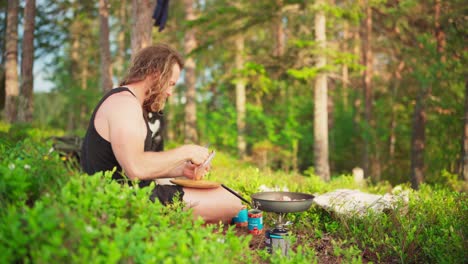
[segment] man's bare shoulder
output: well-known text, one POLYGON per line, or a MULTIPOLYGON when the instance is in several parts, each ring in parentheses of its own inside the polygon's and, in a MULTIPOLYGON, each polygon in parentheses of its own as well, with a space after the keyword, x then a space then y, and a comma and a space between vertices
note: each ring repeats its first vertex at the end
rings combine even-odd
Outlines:
POLYGON ((103 106, 104 106, 106 110, 110 110, 111 112, 132 111, 137 111, 141 113, 141 107, 138 101, 131 93, 127 92, 121 92, 115 94, 111 96, 104 102, 103 106))
POLYGON ((106 99, 98 111, 96 118, 97 122, 101 122, 98 120, 104 120, 109 126, 122 128, 122 126, 135 126, 140 125, 140 122, 144 122, 142 118, 143 114, 142 108, 139 102, 131 93, 127 92, 121 92, 112 95, 106 99), (134 121, 136 123, 129 124, 134 121))

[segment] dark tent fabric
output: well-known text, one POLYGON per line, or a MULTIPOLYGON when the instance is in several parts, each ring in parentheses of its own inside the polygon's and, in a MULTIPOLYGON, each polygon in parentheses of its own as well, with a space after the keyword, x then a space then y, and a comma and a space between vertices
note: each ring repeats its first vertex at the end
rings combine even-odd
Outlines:
POLYGON ((153 19, 155 19, 154 27, 155 26, 159 26, 159 32, 161 32, 164 28, 167 21, 168 16, 168 12, 169 0, 157 0, 156 6, 153 15, 153 19))

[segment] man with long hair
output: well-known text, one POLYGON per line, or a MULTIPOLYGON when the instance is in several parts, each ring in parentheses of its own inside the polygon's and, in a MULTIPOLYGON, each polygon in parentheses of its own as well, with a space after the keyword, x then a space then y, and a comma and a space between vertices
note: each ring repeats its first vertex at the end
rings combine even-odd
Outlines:
MULTIPOLYGON (((85 172, 91 175, 97 172, 114 170, 113 179, 122 182, 138 179, 140 187, 146 187, 153 181, 159 178, 182 176, 195 179, 195 169, 208 158, 209 152, 207 148, 196 145, 184 145, 164 152, 161 129, 163 125, 162 112, 167 98, 171 95, 183 67, 183 59, 177 52, 167 45, 161 44, 142 49, 135 57, 129 70, 119 87, 113 89, 104 96, 96 107, 91 117, 88 129, 83 143, 81 157, 81 165, 85 172)), ((200 216, 207 222, 229 221, 241 210, 241 203, 237 198, 222 188, 206 189, 183 188, 175 185, 169 185, 157 184, 150 197, 153 201, 157 198, 163 204, 171 203, 177 194, 188 206, 192 208, 195 216, 200 216)))

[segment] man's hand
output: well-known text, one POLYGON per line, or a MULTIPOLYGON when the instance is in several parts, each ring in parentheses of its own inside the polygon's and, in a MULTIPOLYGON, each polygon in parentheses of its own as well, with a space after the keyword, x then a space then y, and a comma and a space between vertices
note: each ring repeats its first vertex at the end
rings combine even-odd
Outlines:
POLYGON ((210 170, 211 166, 209 165, 202 168, 190 162, 186 162, 183 168, 183 170, 182 175, 194 180, 199 180, 203 178, 206 173, 210 170), (204 171, 199 171, 201 169, 204 171))
POLYGON ((180 148, 185 155, 192 164, 198 165, 202 164, 209 156, 209 152, 208 148, 196 145, 185 145, 181 147, 180 148))
POLYGON ((189 178, 192 179, 195 177, 195 169, 197 166, 190 162, 185 162, 182 173, 183 175, 184 176, 189 178))

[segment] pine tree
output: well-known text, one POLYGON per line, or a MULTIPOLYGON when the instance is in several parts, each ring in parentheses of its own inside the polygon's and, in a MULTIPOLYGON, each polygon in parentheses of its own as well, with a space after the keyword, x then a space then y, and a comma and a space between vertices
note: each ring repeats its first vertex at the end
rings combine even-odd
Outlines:
POLYGON ((24 30, 22 46, 21 75, 21 80, 18 111, 18 121, 23 122, 32 122, 33 116, 33 89, 34 79, 33 75, 34 55, 34 36, 36 3, 35 0, 26 0, 24 20, 24 30))
POLYGON ((5 117, 8 122, 14 122, 17 120, 18 98, 19 93, 18 70, 17 71, 18 63, 18 11, 19 7, 18 0, 8 0, 7 18, 6 39, 6 58, 5 69, 6 67, 5 82, 6 91, 5 100, 5 117))

